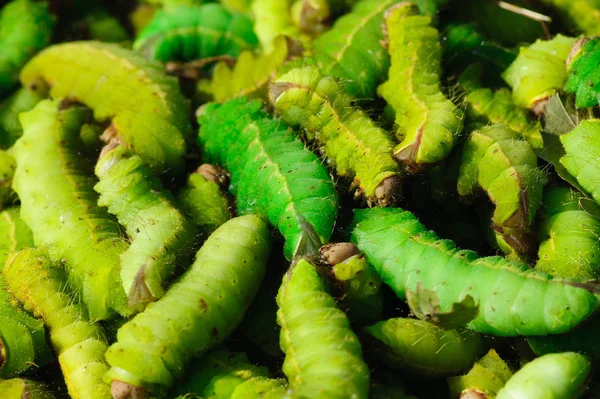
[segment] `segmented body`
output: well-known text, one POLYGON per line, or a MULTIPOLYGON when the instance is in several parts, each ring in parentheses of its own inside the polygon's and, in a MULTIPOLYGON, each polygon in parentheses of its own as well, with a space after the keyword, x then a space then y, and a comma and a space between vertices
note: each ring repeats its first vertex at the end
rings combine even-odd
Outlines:
POLYGON ((564 280, 539 272, 529 270, 526 265, 499 257, 478 258, 477 253, 457 249, 450 240, 441 240, 432 232, 426 230, 413 214, 398 208, 375 208, 355 211, 355 226, 351 239, 365 255, 381 276, 384 283, 390 286, 397 296, 404 299, 407 291, 415 291, 418 284, 437 293, 442 311, 449 309, 455 303, 459 303, 467 296, 471 296, 479 308, 478 316, 467 326, 476 331, 502 336, 559 334, 568 331, 590 316, 597 307, 598 301, 595 295, 581 288, 572 286, 564 280))
POLYGON ((49 330, 50 341, 58 358, 69 394, 73 399, 102 398, 111 398, 110 387, 103 382, 103 375, 109 369, 104 359, 104 354, 108 346, 101 325, 89 321, 85 306, 77 300, 75 295, 65 289, 66 279, 60 267, 51 261, 42 251, 28 248, 14 254, 9 258, 3 271, 6 280, 12 293, 27 310, 42 318, 49 330))
POLYGON ((256 292, 264 273, 269 251, 269 233, 266 223, 254 215, 248 215, 230 220, 215 231, 205 243, 198 253, 194 263, 177 282, 172 285, 162 298, 148 305, 145 310, 123 325, 117 333, 117 342, 112 345, 106 354, 106 358, 112 368, 107 375, 108 380, 125 382, 134 386, 141 387, 154 394, 164 393, 171 385, 174 379, 182 376, 185 367, 191 360, 222 341, 237 327, 256 292))
POLYGON ((12 186, 21 199, 21 216, 33 232, 35 244, 40 247, 47 247, 52 259, 67 262, 70 285, 81 295, 82 300, 87 306, 92 320, 105 319, 112 315, 111 308, 124 314, 128 314, 126 299, 118 273, 120 256, 127 246, 118 223, 102 208, 97 205, 98 196, 93 189, 95 182, 92 167, 85 158, 80 157, 81 147, 79 131, 83 123, 91 118, 91 113, 81 107, 62 108, 59 101, 43 100, 31 111, 20 115, 24 133, 13 148, 13 153, 18 164, 12 186))
POLYGON ((380 360, 390 368, 403 371, 411 375, 420 377, 431 378, 455 374, 469 367, 484 351, 484 345, 482 336, 472 331, 464 330, 445 330, 427 321, 407 318, 393 318, 365 328, 365 332, 371 337, 371 344, 367 346, 368 353, 380 360))
POLYGON ((395 113, 396 137, 401 141, 393 150, 394 156, 411 170, 419 170, 423 165, 435 163, 445 158, 452 149, 456 137, 462 129, 462 113, 442 92, 440 80, 442 52, 438 32, 432 25, 432 18, 428 16, 415 15, 415 4, 406 2, 399 5, 386 15, 385 22, 387 38, 391 59, 388 80, 378 88, 378 94, 386 100, 390 109, 395 113))
POLYGON ((144 164, 139 156, 133 154, 120 144, 115 148, 103 153, 95 168, 96 174, 100 180, 94 188, 100 195, 98 205, 107 207, 109 212, 117 216, 120 224, 124 226, 131 243, 129 247, 121 256, 121 280, 131 308, 143 309, 147 304, 161 297, 164 293, 166 284, 175 275, 177 263, 186 263, 186 248, 193 246, 195 231, 193 224, 176 208, 174 198, 162 185, 159 179, 153 176, 151 170, 144 164))
POLYGON ((0 11, 0 95, 6 95, 18 82, 19 70, 34 54, 50 44, 55 23, 55 18, 50 14, 47 3, 26 0, 13 0, 0 11))
POLYGON ((277 315, 278 323, 282 327, 280 339, 282 349, 286 355, 282 370, 287 376, 293 396, 307 398, 368 398, 369 371, 363 360, 360 342, 350 327, 346 315, 337 308, 335 301, 326 291, 325 287, 314 266, 302 258, 285 275, 277 297, 279 308, 277 315))
POLYGON ((258 40, 253 31, 253 24, 250 18, 244 14, 235 12, 231 13, 219 4, 207 4, 199 6, 180 6, 158 11, 152 20, 137 37, 132 47, 148 58, 163 61, 189 61, 218 56, 227 55, 235 57, 244 49, 251 49, 258 46, 258 40))
POLYGON ((347 94, 334 78, 322 76, 316 67, 308 65, 303 67, 294 68, 276 79, 270 87, 270 97, 272 102, 284 121, 292 125, 300 125, 313 137, 339 176, 352 181, 357 188, 357 197, 364 196, 370 204, 389 205, 394 203, 398 196, 400 168, 391 155, 394 143, 387 133, 380 128, 361 110, 353 106, 355 98, 347 94))
POLYGON ((345 89, 351 95, 361 99, 374 98, 377 86, 384 81, 390 64, 390 57, 383 42, 384 38, 383 26, 385 12, 399 2, 399 0, 362 0, 355 5, 351 12, 338 19, 330 30, 313 41, 315 57, 319 63, 323 74, 338 78, 345 82, 345 89))
POLYGON ((206 108, 204 115, 199 118, 200 126, 199 141, 203 148, 206 161, 224 166, 232 175, 231 189, 237 197, 238 214, 256 213, 268 218, 271 223, 278 228, 285 239, 284 255, 290 260, 301 244, 308 240, 318 240, 317 247, 329 241, 337 213, 337 195, 328 173, 317 157, 304 146, 282 122, 271 119, 261 109, 263 103, 239 98, 228 102, 221 106, 212 104, 206 108))
POLYGON ((503 359, 497 353, 493 348, 488 353, 476 362, 467 374, 448 378, 448 384, 453 398, 462 398, 467 399, 471 393, 473 398, 479 398, 478 393, 485 395, 481 398, 494 398, 498 392, 512 376, 512 371, 503 359))
POLYGON ((189 105, 179 90, 177 80, 166 75, 160 63, 147 60, 138 53, 123 48, 117 45, 97 42, 70 42, 49 47, 31 60, 21 71, 21 82, 28 87, 45 82, 51 87, 50 94, 53 98, 74 100, 92 108, 96 119, 101 122, 112 122, 106 133, 108 139, 116 136, 143 159, 158 174, 167 171, 169 175, 177 175, 182 171, 183 155, 185 151, 185 138, 190 138, 191 126, 188 115, 189 105))

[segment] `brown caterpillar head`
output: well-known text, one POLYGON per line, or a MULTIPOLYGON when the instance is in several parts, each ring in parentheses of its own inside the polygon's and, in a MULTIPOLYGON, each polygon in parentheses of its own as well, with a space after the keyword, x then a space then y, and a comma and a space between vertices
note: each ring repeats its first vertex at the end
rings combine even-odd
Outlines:
POLYGON ((113 380, 111 387, 111 394, 114 399, 149 399, 150 397, 148 393, 144 388, 135 386, 125 382, 116 380, 113 380))
POLYGON ((331 266, 334 266, 345 261, 345 260, 360 253, 359 249, 355 245, 351 243, 345 242, 340 243, 335 243, 329 244, 322 246, 319 250, 320 255, 322 260, 331 266))
POLYGON ((402 180, 399 175, 394 175, 386 178, 379 184, 375 190, 375 193, 377 205, 386 207, 396 205, 399 199, 402 184, 402 180))
POLYGON ((201 164, 195 172, 202 176, 208 181, 216 182, 220 187, 224 188, 228 187, 230 179, 229 173, 224 169, 220 167, 210 164, 201 164))
POLYGON ((488 395, 487 394, 476 389, 467 389, 463 391, 462 391, 460 396, 459 399, 488 399, 488 395))

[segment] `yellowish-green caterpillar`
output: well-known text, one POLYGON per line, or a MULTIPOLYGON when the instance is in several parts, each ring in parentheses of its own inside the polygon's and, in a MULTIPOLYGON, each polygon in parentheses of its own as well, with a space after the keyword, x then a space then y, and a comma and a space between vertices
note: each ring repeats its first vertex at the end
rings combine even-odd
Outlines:
POLYGON ((510 368, 493 348, 488 353, 476 362, 467 374, 448 378, 448 383, 452 399, 493 399, 513 374, 510 368))
POLYGON ((34 381, 17 378, 0 381, 0 397, 7 399, 52 399, 56 398, 47 390, 47 387, 40 383, 34 381))
POLYGON ((275 48, 275 41, 278 36, 286 36, 292 39, 297 40, 306 45, 310 44, 309 36, 301 32, 299 28, 293 22, 291 11, 292 0, 253 0, 251 8, 255 21, 254 29, 259 40, 264 53, 271 53, 275 48))

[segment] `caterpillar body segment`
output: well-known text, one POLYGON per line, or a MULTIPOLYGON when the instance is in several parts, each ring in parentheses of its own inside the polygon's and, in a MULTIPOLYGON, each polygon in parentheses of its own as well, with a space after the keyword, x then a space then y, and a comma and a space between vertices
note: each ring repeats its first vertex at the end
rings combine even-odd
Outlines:
POLYGON ((464 375, 448 378, 448 385, 453 398, 492 398, 496 396, 498 392, 510 378, 513 374, 512 370, 494 349, 490 349, 488 353, 476 362, 470 370, 464 375))

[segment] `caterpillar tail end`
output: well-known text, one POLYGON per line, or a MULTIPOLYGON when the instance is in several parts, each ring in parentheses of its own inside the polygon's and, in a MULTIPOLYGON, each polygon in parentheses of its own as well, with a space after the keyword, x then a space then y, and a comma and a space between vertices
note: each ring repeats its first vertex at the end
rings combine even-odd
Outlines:
POLYGON ((113 399, 148 399, 150 398, 149 394, 147 390, 141 387, 135 386, 125 382, 117 380, 113 380, 111 386, 111 394, 113 399))

